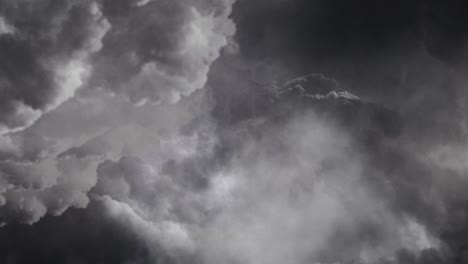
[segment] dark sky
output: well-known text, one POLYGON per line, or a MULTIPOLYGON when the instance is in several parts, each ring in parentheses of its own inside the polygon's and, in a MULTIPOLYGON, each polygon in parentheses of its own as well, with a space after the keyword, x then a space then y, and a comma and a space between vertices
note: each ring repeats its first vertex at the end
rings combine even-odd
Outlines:
POLYGON ((467 37, 464 28, 467 22, 465 11, 467 7, 466 1, 376 1, 366 0, 346 1, 342 0, 318 1, 293 0, 289 1, 251 1, 241 0, 236 3, 233 17, 237 22, 239 30, 236 36, 243 52, 248 56, 263 58, 299 59, 305 64, 309 58, 310 63, 324 63, 324 61, 335 61, 352 59, 363 60, 386 56, 405 55, 425 48, 432 55, 451 64, 462 62, 467 37))
MULTIPOLYGON (((322 73, 337 79, 344 86, 360 95, 404 111, 414 119, 408 122, 420 122, 417 126, 418 134, 425 133, 426 127, 435 125, 433 116, 428 120, 424 120, 426 115, 440 115, 441 136, 446 137, 447 119, 460 115, 457 103, 465 96, 464 86, 466 70, 468 35, 465 29, 468 24, 468 19, 465 14, 468 7, 467 1, 375 1, 367 0, 347 1, 343 0, 317 1, 296 0, 284 1, 256 1, 240 0, 235 5, 233 16, 238 27, 235 38, 239 43, 241 54, 250 60, 261 61, 268 65, 277 64, 289 71, 287 78, 312 72, 322 73), (424 100, 418 100, 424 95, 424 100)), ((272 70, 271 76, 282 76, 272 70)))

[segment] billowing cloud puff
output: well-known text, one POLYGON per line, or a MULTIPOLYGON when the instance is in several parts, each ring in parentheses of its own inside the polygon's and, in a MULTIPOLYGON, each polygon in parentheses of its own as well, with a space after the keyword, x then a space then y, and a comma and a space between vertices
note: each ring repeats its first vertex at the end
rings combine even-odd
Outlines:
MULTIPOLYGON (((169 124, 159 125, 154 121, 180 123, 173 117, 184 112, 191 112, 179 107, 168 114, 170 107, 164 109, 153 106, 141 107, 145 102, 160 103, 176 103, 182 97, 204 87, 211 63, 219 56, 220 50, 234 33, 235 27, 229 17, 233 1, 197 1, 173 0, 155 1, 108 0, 60 1, 55 0, 25 1, 8 1, 0 2, 0 178, 1 182, 2 222, 14 220, 27 223, 35 222, 47 213, 58 215, 71 206, 84 208, 89 200, 87 193, 97 181, 96 172, 99 163, 106 159, 119 159, 123 152, 136 148, 142 154, 142 146, 148 150, 153 147, 135 136, 139 133, 148 140, 149 133, 146 129, 167 129, 169 124), (45 114, 63 106, 63 112, 49 118, 45 114), (163 111, 153 116, 152 111, 163 111)), ((150 140, 159 140, 156 135, 150 140)))
POLYGON ((0 90, 1 96, 0 133, 4 134, 21 130, 31 125, 45 113, 50 111, 75 95, 78 88, 85 87, 92 89, 98 86, 107 88, 116 93, 121 94, 132 102, 139 105, 148 101, 155 102, 177 102, 181 96, 190 94, 205 85, 211 63, 218 58, 220 50, 234 33, 235 27, 229 17, 233 0, 218 1, 215 3, 211 1, 129 1, 125 0, 113 1, 102 0, 68 1, 43 0, 34 2, 21 0, 22 1, 3 1, 0 5, 0 90))
POLYGON ((100 10, 97 3, 92 1, 58 1, 43 0, 39 1, 3 1, 0 5, 0 94, 0 134, 17 131, 29 126, 44 113, 52 110, 68 99, 74 96, 76 90, 82 86, 90 70, 90 66, 87 61, 90 55, 100 50, 102 45, 101 40, 110 27, 100 10))
POLYGON ((124 93, 134 104, 142 104, 148 101, 155 102, 177 102, 181 97, 205 86, 210 65, 219 55, 220 49, 228 43, 228 38, 234 34, 235 27, 229 17, 233 0, 215 1, 204 0, 200 1, 169 0, 157 1, 103 1, 103 12, 114 27, 104 39, 104 48, 95 59, 96 68, 93 80, 94 84, 106 87, 117 93, 124 93))
POLYGON ((0 191, 2 205, 0 208, 0 222, 7 223, 14 221, 31 224, 37 221, 47 213, 54 215, 60 215, 67 209, 72 206, 81 208, 86 207, 89 201, 87 193, 97 182, 95 169, 99 162, 99 159, 86 158, 81 159, 75 158, 68 158, 64 159, 47 159, 36 163, 30 162, 19 162, 9 161, 1 162, 0 167, 0 179, 2 187, 0 191))

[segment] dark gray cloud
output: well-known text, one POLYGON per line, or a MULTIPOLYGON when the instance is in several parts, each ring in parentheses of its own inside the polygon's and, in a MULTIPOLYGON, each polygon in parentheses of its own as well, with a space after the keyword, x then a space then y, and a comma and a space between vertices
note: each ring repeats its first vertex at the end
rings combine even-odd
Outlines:
MULTIPOLYGON (((466 200, 462 190, 467 186, 463 178, 467 171, 455 160, 464 160, 465 155, 457 145, 466 146, 466 79, 462 76, 465 72, 466 34, 460 27, 466 23, 460 12, 465 7, 462 1, 393 1, 386 3, 331 1, 275 1, 268 6, 260 1, 239 1, 236 15, 239 32, 236 37, 239 42, 241 55, 255 61, 264 61, 263 70, 284 79, 278 72, 285 68, 289 70, 289 75, 311 70, 327 74, 338 79, 343 87, 365 99, 371 98, 400 112, 401 123, 389 122, 390 128, 401 125, 397 140, 367 142, 363 150, 369 157, 364 182, 391 204, 396 214, 409 215, 417 219, 448 247, 448 251, 424 251, 421 256, 403 253, 395 258, 397 263, 409 263, 430 262, 431 255, 441 263, 463 263, 465 242, 454 234, 463 233, 465 218, 462 207, 466 200)), ((253 73, 259 71, 253 67, 244 66, 244 71, 249 78, 250 86, 257 90, 262 90, 253 73)), ((239 66, 225 61, 226 67, 235 73, 239 71, 239 66)), ((346 233, 338 233, 337 240, 346 237, 346 233)), ((331 256, 340 255, 332 249, 331 256)), ((219 97, 229 92, 223 89, 219 97)))
POLYGON ((32 3, 28 1, 5 1, 0 5, 1 23, 0 34, 1 62, 1 129, 2 134, 21 130, 29 126, 43 115, 74 96, 77 90, 83 86, 87 86, 89 77, 92 87, 102 86, 127 97, 133 102, 141 104, 147 101, 160 102, 176 102, 184 95, 188 95, 205 85, 210 64, 218 57, 220 48, 224 46, 236 28, 228 18, 232 4, 232 0, 220 1, 214 4, 209 1, 146 1, 61 1, 45 0, 32 3))
POLYGON ((133 103, 141 104, 148 100, 155 102, 177 102, 181 96, 188 95, 205 85, 210 64, 218 58, 220 48, 226 45, 229 37, 235 32, 235 26, 228 18, 233 0, 213 1, 204 1, 148 1, 143 6, 137 1, 103 1, 103 13, 114 27, 105 37, 103 50, 95 60, 96 69, 94 79, 95 85, 102 85, 118 93, 125 93, 133 103))
POLYGON ((220 1, 208 0, 155 0, 6 1, 0 5, 0 71, 5 89, 1 101, 0 172, 0 237, 0 263, 46 263, 222 263, 419 264, 466 263, 467 186, 466 94, 466 21, 463 1, 431 1, 257 0, 220 1))
MULTIPOLYGON (((26 264, 35 262, 60 263, 88 263, 92 264, 105 263, 133 263, 137 260, 141 263, 151 263, 148 251, 143 242, 136 237, 123 226, 116 223, 112 217, 102 212, 106 209, 100 204, 94 201, 86 210, 74 209, 68 211, 60 217, 48 216, 38 223, 32 226, 14 224, 0 230, 2 249, 0 253, 0 260, 4 263, 11 263, 26 264)), ((164 259, 163 254, 160 259, 164 259)))
POLYGON ((23 129, 29 126, 41 116, 44 112, 48 112, 73 96, 83 83, 89 67, 86 61, 91 54, 98 51, 101 47, 101 40, 110 26, 99 10, 97 3, 90 1, 39 1, 32 3, 28 1, 3 1, 0 7, 3 29, 0 34, 1 58, 1 111, 0 124, 2 134, 23 129))
MULTIPOLYGON (((461 29, 466 23, 466 18, 460 13, 467 8, 463 1, 387 1, 383 3, 372 1, 309 1, 296 0, 292 1, 274 1, 267 5, 264 1, 238 1, 234 15, 239 30, 236 36, 242 54, 247 58, 265 62, 263 68, 272 75, 279 75, 277 69, 271 69, 271 65, 278 64, 289 71, 289 78, 312 72, 322 73, 340 80, 347 90, 403 111, 403 115, 418 137, 432 137, 436 135, 442 139, 448 136, 446 127, 464 123, 466 94, 464 88, 466 69, 466 32, 461 29)), ((448 138, 458 140, 463 132, 460 127, 450 130, 448 138)))
MULTIPOLYGON (((163 1, 63 1, 45 0, 36 2, 24 1, 6 1, 0 4, 1 29, 0 36, 1 56, 0 74, 2 86, 0 99, 1 161, 0 165, 2 216, 2 222, 13 220, 32 224, 47 213, 58 215, 70 207, 85 207, 90 200, 86 193, 97 183, 96 172, 97 165, 107 159, 117 159, 125 153, 149 153, 161 133, 169 134, 191 116, 204 110, 195 103, 184 103, 186 107, 172 107, 143 106, 146 101, 154 103, 176 103, 184 95, 188 95, 204 87, 210 66, 236 29, 229 17, 232 1, 163 1), (157 129, 154 135, 144 129, 157 129), (138 136, 153 141, 144 143, 138 136)), ((203 99, 204 107, 209 107, 210 103, 203 99)))

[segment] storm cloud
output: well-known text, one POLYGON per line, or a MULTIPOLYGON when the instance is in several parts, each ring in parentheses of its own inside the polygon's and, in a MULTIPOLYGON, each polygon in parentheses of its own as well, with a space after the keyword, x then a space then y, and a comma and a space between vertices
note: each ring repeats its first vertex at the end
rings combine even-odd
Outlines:
POLYGON ((224 46, 235 30, 233 23, 227 18, 230 12, 232 0, 213 4, 208 1, 189 2, 185 1, 61 1, 45 0, 32 3, 28 1, 5 1, 0 5, 1 23, 2 115, 1 120, 2 134, 17 131, 29 126, 44 113, 48 112, 74 96, 78 89, 87 86, 90 78, 92 87, 101 86, 125 95, 134 103, 141 104, 147 101, 160 102, 176 102, 183 96, 203 87, 206 82, 210 64, 218 57, 220 48, 224 46))
POLYGON ((2 106, 0 124, 2 134, 20 130, 30 125, 39 118, 42 114, 55 108, 66 100, 74 96, 76 90, 82 86, 90 67, 87 61, 90 55, 100 50, 102 46, 101 40, 110 26, 99 9, 97 3, 90 1, 39 1, 32 3, 28 1, 3 1, 0 7, 2 29, 0 33, 1 49, 1 102, 2 106))
POLYGON ((237 263, 388 264, 451 264, 467 262, 467 146, 466 69, 467 61, 466 4, 462 1, 448 1, 292 0, 129 0, 29 1, 0 2, 0 234, 0 262, 13 263, 168 263, 229 264, 237 263))
MULTIPOLYGON (((212 3, 208 1, 189 2, 183 1, 40 1, 6 1, 0 5, 1 21, 1 94, 1 172, 2 186, 1 190, 2 222, 18 221, 25 223, 34 223, 46 214, 59 215, 70 207, 85 207, 89 202, 88 193, 97 182, 96 170, 99 164, 109 158, 118 158, 122 151, 135 148, 128 136, 133 137, 135 129, 127 121, 138 127, 138 122, 146 122, 142 130, 166 119, 166 125, 155 125, 161 129, 171 130, 169 123, 179 124, 189 110, 166 106, 155 123, 151 116, 152 110, 160 112, 157 105, 142 107, 147 101, 152 104, 175 103, 182 97, 204 87, 210 65, 219 55, 220 50, 236 30, 228 16, 231 10, 232 1, 212 3), (122 145, 122 137, 127 137, 127 141, 122 145)), ((143 141, 136 138, 134 143, 142 147, 143 141)))

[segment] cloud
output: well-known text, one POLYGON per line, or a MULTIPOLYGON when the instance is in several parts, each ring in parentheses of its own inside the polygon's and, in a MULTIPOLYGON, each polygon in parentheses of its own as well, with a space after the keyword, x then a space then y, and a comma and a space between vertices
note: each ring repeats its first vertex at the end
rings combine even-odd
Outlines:
POLYGON ((204 239, 200 243, 206 258, 206 263, 232 262, 281 263, 287 261, 295 263, 346 263, 354 261, 358 263, 374 263, 380 259, 393 256, 394 252, 401 248, 406 248, 413 252, 437 246, 437 240, 417 221, 410 215, 394 214, 386 196, 380 196, 368 183, 370 175, 366 174, 366 159, 354 144, 351 134, 322 119, 316 113, 307 111, 302 114, 295 113, 282 121, 269 120, 253 126, 248 134, 230 134, 244 143, 237 143, 240 149, 233 154, 233 158, 218 176, 234 187, 218 187, 226 190, 221 201, 226 201, 219 213, 199 235, 204 239))
MULTIPOLYGON (((2 157, 0 163, 1 195, 5 206, 0 210, 1 221, 8 222, 34 223, 46 214, 59 215, 71 207, 85 208, 89 201, 89 191, 98 184, 96 188, 105 187, 106 176, 102 175, 100 181, 97 177, 105 163, 113 165, 114 160, 125 162, 123 167, 118 166, 114 171, 126 174, 124 167, 132 164, 131 158, 121 158, 135 156, 148 159, 156 165, 163 163, 168 159, 177 159, 195 152, 196 137, 178 137, 181 127, 190 123, 195 112, 204 113, 207 105, 205 100, 198 102, 201 98, 194 97, 189 101, 182 102, 176 106, 147 105, 140 107, 135 107, 124 100, 109 96, 108 101, 102 98, 84 103, 87 107, 83 107, 83 102, 70 101, 61 106, 60 111, 51 113, 39 121, 27 130, 10 137, 6 136, 2 138, 2 157), (26 207, 19 204, 32 200, 41 208, 36 206, 26 207), (62 125, 70 118, 76 121, 66 126, 62 125), (203 102, 204 106, 199 108, 198 104, 203 102)), ((143 178, 137 178, 138 174, 130 174, 128 180, 135 177, 131 182, 141 187, 143 178)), ((109 190, 104 194, 109 195, 115 193, 109 190)), ((127 172, 132 173, 133 166, 127 172)))
POLYGON ((210 66, 219 56, 220 49, 227 44, 229 38, 235 33, 235 26, 229 18, 233 1, 220 1, 215 4, 211 1, 149 1, 142 5, 140 1, 133 5, 128 1, 103 1, 103 12, 114 27, 104 39, 104 49, 95 59, 96 70, 93 79, 95 85, 101 85, 115 92, 126 96, 137 105, 149 102, 166 102, 173 103, 179 101, 182 96, 188 95, 195 91, 204 87, 210 66))
POLYGON ((27 1, 4 1, 0 6, 2 17, 2 33, 0 37, 1 52, 0 56, 2 61, 0 66, 1 100, 0 133, 4 134, 22 130, 35 122, 41 115, 54 109, 68 99, 73 97, 75 93, 84 83, 90 67, 87 61, 90 55, 100 50, 102 38, 110 26, 99 10, 97 3, 90 1, 77 2, 69 1, 58 3, 51 1, 38 1, 34 3, 27 1))
POLYGON ((466 98, 463 59, 464 35, 455 24, 463 20, 450 3, 438 4, 429 0, 424 7, 413 1, 396 1, 382 5, 366 0, 351 4, 340 1, 294 1, 231 0, 139 0, 29 1, 5 1, 0 4, 0 80, 5 94, 0 101, 0 225, 0 263, 46 262, 51 263, 285 263, 358 264, 463 263, 466 258, 466 150, 466 98), (443 22, 446 11, 454 16, 454 22, 443 22), (304 71, 324 73, 304 75, 304 71))
POLYGON ((26 1, 5 1, 0 7, 1 27, 0 46, 2 51, 0 55, 2 62, 0 80, 2 96, 2 114, 0 118, 0 129, 2 134, 20 131, 30 126, 44 114, 49 112, 74 96, 79 88, 95 89, 97 87, 104 87, 127 98, 132 102, 138 105, 147 101, 159 103, 164 102, 173 103, 179 101, 181 97, 204 87, 211 63, 218 58, 220 49, 227 44, 228 40, 235 32, 235 26, 229 18, 233 1, 227 0, 214 4, 209 1, 188 2, 184 1, 96 1, 88 0, 79 2, 67 1, 60 3, 49 0, 43 0, 33 3, 26 1))
MULTIPOLYGON (((150 155, 161 134, 173 132, 210 106, 208 100, 194 99, 176 106, 157 106, 144 103, 175 103, 205 86, 210 66, 236 29, 229 17, 233 1, 147 1, 64 1, 43 0, 35 2, 23 1, 6 1, 1 4, 0 67, 0 127, 1 141, 0 158, 2 209, 2 222, 18 221, 32 224, 48 213, 58 215, 70 207, 84 207, 89 203, 88 191, 97 183, 96 168, 106 159, 119 159, 127 154, 150 155), (203 101, 203 106, 197 106, 196 100, 203 101), (150 133, 149 129, 156 129, 158 133, 150 133)), ((201 92, 193 98, 205 97, 201 92)))
POLYGON ((14 33, 15 30, 13 26, 7 23, 3 17, 0 17, 0 35, 3 34, 10 34, 14 33))
MULTIPOLYGON (((363 170, 367 166, 346 130, 341 132, 332 122, 323 120, 313 111, 287 112, 281 122, 267 119, 248 120, 221 131, 220 140, 213 145, 214 130, 204 130, 202 126, 187 136, 175 136, 170 140, 166 140, 162 149, 169 156, 160 163, 147 156, 143 158, 124 156, 117 161, 105 161, 98 166, 98 181, 92 192, 118 223, 131 230, 146 243, 148 248, 164 248, 166 253, 175 258, 189 256, 207 263, 228 263, 232 261, 265 262, 290 260, 297 264, 307 261, 360 259, 369 262, 392 256, 400 247, 414 253, 438 246, 438 241, 411 215, 394 214, 385 197, 381 197, 374 193, 363 170), (354 242, 353 248, 341 243, 343 238, 354 242), (226 153, 224 159, 218 155, 222 152, 226 153), (202 180, 205 184, 190 184, 202 180), (224 150, 217 150, 220 143, 224 150), (273 246, 275 250, 265 250, 273 246)), ((159 251, 152 258, 157 259, 159 251)))
POLYGON ((23 162, 3 162, 0 166, 0 176, 2 183, 2 189, 0 193, 3 199, 3 205, 0 210, 0 218, 2 223, 8 223, 13 221, 31 224, 35 223, 47 213, 53 215, 60 215, 70 207, 84 208, 88 205, 89 201, 87 193, 97 182, 95 169, 100 159, 85 158, 83 159, 74 158, 58 159, 46 159, 37 163, 23 162))

